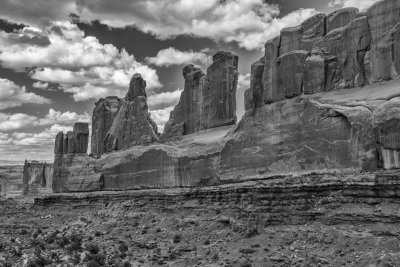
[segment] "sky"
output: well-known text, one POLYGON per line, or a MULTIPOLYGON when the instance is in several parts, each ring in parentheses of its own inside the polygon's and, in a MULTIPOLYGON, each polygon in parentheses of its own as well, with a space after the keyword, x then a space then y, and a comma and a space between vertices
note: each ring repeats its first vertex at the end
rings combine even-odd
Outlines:
POLYGON ((2 0, 0 12, 0 161, 11 161, 38 160, 51 162, 53 158, 54 137, 58 132, 71 130, 75 122, 90 122, 94 104, 100 98, 113 95, 122 97, 126 94, 130 78, 135 73, 141 73, 147 83, 148 106, 152 117, 161 133, 170 113, 178 101, 184 85, 182 70, 185 65, 192 63, 206 70, 214 53, 220 50, 229 51, 239 56, 239 80, 237 94, 237 114, 239 118, 243 113, 243 91, 249 87, 250 65, 262 56, 265 42, 278 35, 282 28, 298 25, 307 18, 319 12, 328 13, 344 7, 354 6, 364 10, 377 0, 164 0, 2 0))

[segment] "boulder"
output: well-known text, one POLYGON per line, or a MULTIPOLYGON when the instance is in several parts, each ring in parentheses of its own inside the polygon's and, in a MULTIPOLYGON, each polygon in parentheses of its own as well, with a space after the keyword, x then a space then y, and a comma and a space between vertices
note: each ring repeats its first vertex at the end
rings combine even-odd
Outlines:
POLYGON ((270 103, 284 98, 284 94, 278 90, 278 83, 277 74, 278 69, 277 60, 279 56, 280 36, 279 36, 266 42, 265 46, 264 65, 265 63, 264 69, 263 78, 263 97, 265 103, 270 103))
POLYGON ((293 51, 282 55, 277 59, 278 65, 278 80, 279 90, 284 93, 285 97, 288 98, 301 95, 303 91, 303 81, 304 67, 306 59, 308 55, 308 51, 293 51))
POLYGON ((121 105, 122 100, 115 96, 111 96, 100 100, 95 103, 95 107, 93 111, 92 122, 91 148, 91 151, 94 155, 99 156, 104 153, 104 141, 108 132, 109 131, 116 116, 121 105))
POLYGON ((371 65, 371 76, 370 78, 371 82, 376 82, 391 79, 399 75, 400 71, 400 23, 399 19, 400 7, 400 1, 396 0, 380 0, 368 9, 367 12, 368 22, 371 35, 371 51, 369 60, 371 65))
POLYGON ((140 74, 134 74, 131 80, 129 90, 116 115, 112 125, 104 141, 104 148, 106 152, 110 152, 114 150, 126 149, 132 146, 144 144, 149 144, 158 141, 157 125, 152 120, 148 111, 147 100, 145 89, 146 83, 143 79, 140 74))
POLYGON ((345 26, 352 21, 358 17, 359 13, 359 8, 350 7, 349 8, 345 8, 338 10, 335 11, 327 15, 326 20, 326 32, 328 33, 333 30, 339 28, 341 28, 345 26))
POLYGON ((299 50, 311 51, 314 43, 321 39, 325 34, 325 24, 326 14, 320 13, 313 16, 306 20, 300 25, 295 27, 291 27, 282 29, 281 34, 281 40, 279 52, 279 56, 284 54, 292 51, 299 50))

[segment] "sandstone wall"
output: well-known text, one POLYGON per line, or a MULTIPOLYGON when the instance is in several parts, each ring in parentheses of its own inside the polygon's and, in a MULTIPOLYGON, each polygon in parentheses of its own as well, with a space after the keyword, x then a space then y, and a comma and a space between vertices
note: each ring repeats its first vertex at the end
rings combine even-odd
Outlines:
POLYGON ((217 52, 213 57, 213 63, 207 68, 207 75, 199 69, 190 64, 183 69, 183 74, 185 81, 185 86, 178 104, 171 113, 170 118, 166 125, 162 138, 164 140, 170 140, 180 136, 194 133, 203 130, 228 125, 233 125, 236 121, 236 94, 238 75, 238 57, 228 52, 217 52))
POLYGON ((37 194, 45 192, 52 192, 53 170, 53 165, 49 163, 34 161, 25 161, 23 170, 23 174, 24 194, 37 194))

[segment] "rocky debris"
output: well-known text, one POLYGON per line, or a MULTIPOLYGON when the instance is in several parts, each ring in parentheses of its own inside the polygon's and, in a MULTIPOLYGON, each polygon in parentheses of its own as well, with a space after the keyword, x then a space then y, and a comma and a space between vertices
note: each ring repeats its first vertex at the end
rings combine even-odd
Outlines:
POLYGON ((236 93, 238 74, 238 57, 228 52, 219 51, 213 57, 213 63, 208 67, 206 75, 199 69, 190 64, 183 69, 183 74, 185 81, 185 86, 178 104, 171 113, 170 118, 166 125, 161 139, 165 141, 177 138, 180 134, 185 135, 194 133, 202 130, 209 129, 236 123, 236 93))
POLYGON ((24 194, 36 194, 46 192, 51 192, 52 188, 53 166, 52 164, 44 162, 33 161, 29 161, 25 160, 23 174, 24 194))
POLYGON ((400 6, 400 2, 396 0, 380 0, 367 10, 368 23, 371 36, 370 54, 371 82, 379 82, 379 81, 391 79, 399 75, 400 71, 400 24, 399 20, 400 6))
POLYGON ((145 91, 146 83, 140 74, 134 74, 131 79, 129 90, 117 113, 110 129, 108 132, 104 141, 104 148, 106 152, 110 152, 116 150, 126 149, 132 146, 148 144, 158 141, 158 137, 157 126, 152 120, 148 111, 146 91, 145 91))
POLYGON ((100 100, 95 103, 95 107, 93 111, 92 122, 91 148, 91 153, 98 156, 104 153, 104 141, 108 133, 117 114, 123 100, 116 97, 110 96, 100 100))
POLYGON ((326 33, 328 33, 333 30, 339 28, 341 28, 345 26, 352 21, 358 17, 359 13, 359 12, 358 8, 350 7, 349 8, 345 8, 338 10, 335 11, 327 15, 326 20, 326 33))

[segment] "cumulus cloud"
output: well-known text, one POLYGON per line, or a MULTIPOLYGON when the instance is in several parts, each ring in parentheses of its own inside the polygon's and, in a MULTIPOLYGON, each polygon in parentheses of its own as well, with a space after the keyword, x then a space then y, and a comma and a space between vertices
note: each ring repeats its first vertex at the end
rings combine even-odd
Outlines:
POLYGON ((48 113, 42 118, 22 113, 9 114, 5 113, 0 113, 0 131, 13 131, 23 129, 27 129, 32 127, 41 126, 47 126, 52 124, 71 125, 77 122, 90 122, 91 119, 88 113, 84 113, 83 115, 76 114, 78 113, 68 111, 66 112, 57 111, 51 108, 48 113))
POLYGON ((19 71, 24 71, 28 68, 32 70, 29 73, 30 77, 38 81, 42 85, 48 83, 59 84, 59 89, 72 94, 75 101, 82 101, 112 95, 123 96, 126 92, 131 76, 135 73, 141 73, 147 83, 148 90, 161 87, 156 71, 148 66, 135 60, 134 56, 127 53, 124 49, 120 51, 114 46, 110 44, 100 44, 97 38, 90 36, 85 37, 83 32, 74 24, 65 21, 54 22, 43 29, 39 28, 27 27, 16 33, 10 33, 0 32, 0 62, 3 67, 19 71), (27 35, 32 39, 35 34, 39 36, 46 36, 50 43, 44 46, 32 45, 16 41, 27 35))
POLYGON ((166 49, 160 50, 155 57, 147 57, 146 60, 149 64, 152 64, 157 66, 161 66, 168 67, 172 65, 194 64, 203 65, 209 65, 212 61, 212 57, 202 52, 186 51, 181 51, 171 47, 166 49))
POLYGON ((43 90, 48 88, 49 84, 50 83, 44 83, 39 81, 32 84, 32 85, 34 88, 41 89, 43 90))
POLYGON ((373 5, 374 3, 378 1, 379 0, 332 0, 329 2, 329 6, 332 7, 356 7, 362 10, 366 9, 373 5))
POLYGON ((202 37, 207 37, 217 41, 234 42, 247 49, 261 49, 265 41, 277 35, 282 27, 295 26, 317 11, 310 9, 301 9, 280 18, 280 10, 278 5, 266 3, 262 0, 205 0, 201 1, 195 0, 172 0, 168 1, 148 0, 122 0, 117 3, 107 0, 56 0, 52 1, 42 0, 35 1, 27 0, 16 1, 6 0, 2 5, 0 13, 5 18, 18 18, 31 24, 43 24, 43 20, 65 20, 70 13, 74 13, 87 20, 94 20, 99 19, 104 23, 113 27, 124 27, 128 25, 134 25, 144 32, 153 33, 158 39, 165 39, 184 34, 202 37))
POLYGON ((170 113, 174 108, 174 106, 172 106, 167 108, 158 110, 151 110, 150 112, 152 120, 156 123, 158 127, 158 130, 161 134, 164 130, 164 127, 166 123, 169 119, 170 113))
POLYGON ((147 102, 150 110, 155 110, 164 108, 172 106, 175 106, 178 102, 180 98, 181 94, 183 90, 179 89, 172 92, 165 92, 157 94, 152 95, 148 97, 147 102))
POLYGON ((31 92, 27 92, 25 87, 18 86, 13 82, 7 79, 0 78, 0 110, 6 109, 8 108, 21 106, 26 103, 43 104, 52 102, 50 100, 43 97, 35 94, 31 92))
POLYGON ((12 160, 21 162, 25 159, 45 160, 52 162, 54 157, 52 148, 54 144, 54 140, 57 133, 61 131, 66 132, 72 130, 72 126, 68 126, 59 124, 54 124, 37 133, 27 132, 0 133, 0 160, 12 160))
POLYGON ((250 89, 250 73, 244 75, 240 74, 238 78, 238 84, 236 94, 236 105, 237 109, 236 110, 236 114, 238 121, 241 119, 245 112, 244 103, 244 93, 249 87, 250 89))

